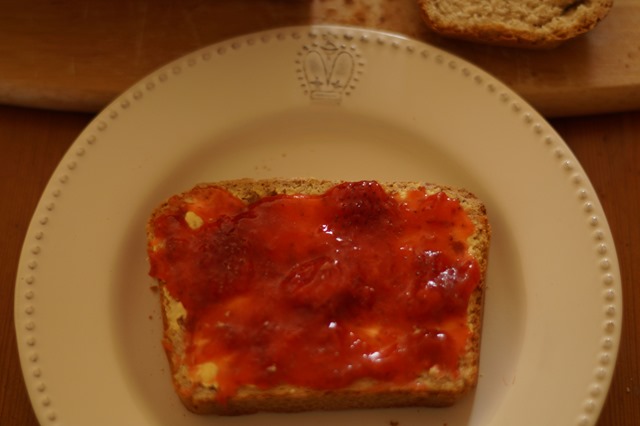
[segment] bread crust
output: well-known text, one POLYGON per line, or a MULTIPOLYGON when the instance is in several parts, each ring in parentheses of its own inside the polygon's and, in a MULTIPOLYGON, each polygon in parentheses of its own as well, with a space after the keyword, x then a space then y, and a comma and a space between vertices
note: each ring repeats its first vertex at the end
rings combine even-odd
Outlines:
MULTIPOLYGON (((459 374, 455 377, 436 368, 425 372, 420 379, 423 385, 419 390, 414 387, 393 385, 362 380, 346 388, 337 390, 319 390, 290 386, 281 386, 267 390, 243 387, 223 405, 216 398, 216 392, 214 388, 191 382, 185 363, 185 345, 183 329, 172 329, 171 308, 174 301, 164 287, 164 282, 159 282, 164 330, 164 347, 171 368, 173 385, 184 405, 192 412, 202 414, 240 415, 265 411, 274 412, 296 412, 300 411, 415 406, 441 407, 451 405, 477 385, 486 273, 491 232, 485 207, 481 201, 468 191, 451 187, 417 182, 379 182, 389 194, 423 187, 430 193, 444 192, 450 197, 459 200, 475 227, 475 232, 468 241, 470 252, 477 261, 480 269, 480 281, 470 297, 467 314, 467 321, 470 332, 463 356, 459 363, 459 374)), ((343 181, 308 179, 270 179, 262 180, 240 179, 198 185, 193 189, 214 186, 225 189, 248 204, 268 196, 280 194, 320 194, 343 181)), ((166 202, 155 209, 147 225, 147 234, 150 245, 154 238, 151 224, 154 218, 163 213, 168 206, 166 202)), ((187 197, 191 190, 177 196, 187 197)))
MULTIPOLYGON (((567 41, 592 30, 601 21, 606 17, 613 5, 613 0, 579 0, 571 3, 570 8, 574 9, 583 6, 582 13, 564 16, 560 13, 552 18, 557 20, 557 25, 518 25, 508 22, 500 16, 488 16, 481 22, 475 22, 465 19, 458 19, 445 13, 440 13, 437 8, 437 4, 446 0, 417 0, 420 7, 421 15, 428 28, 434 32, 443 36, 474 42, 502 46, 535 49, 552 49, 567 41)), ((477 3, 485 2, 482 0, 477 3)))

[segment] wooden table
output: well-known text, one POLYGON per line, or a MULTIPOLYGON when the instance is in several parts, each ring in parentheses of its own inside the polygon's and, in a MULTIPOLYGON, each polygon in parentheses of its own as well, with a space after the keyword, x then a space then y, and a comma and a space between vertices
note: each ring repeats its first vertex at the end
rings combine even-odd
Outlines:
MULTIPOLYGON (((163 53, 175 55, 223 37, 250 30, 273 26, 274 22, 289 24, 301 23, 299 6, 291 7, 292 2, 279 0, 270 3, 280 14, 252 16, 240 28, 224 21, 216 33, 212 32, 209 18, 204 22, 189 21, 203 16, 213 19, 223 2, 213 2, 209 9, 190 1, 180 3, 185 10, 178 14, 179 4, 172 3, 173 10, 153 6, 158 2, 137 2, 123 15, 108 13, 112 2, 92 2, 80 11, 60 8, 43 1, 34 2, 45 12, 37 19, 26 17, 18 6, 7 5, 0 14, 0 53, 0 101, 8 104, 0 107, 0 299, 0 426, 31 426, 38 425, 25 389, 18 359, 13 320, 13 294, 20 249, 33 211, 52 172, 77 135, 94 116, 95 110, 115 93, 124 88, 139 76, 117 66, 127 54, 118 50, 105 60, 111 67, 100 74, 100 58, 84 55, 78 47, 93 46, 92 34, 118 47, 127 34, 136 34, 136 22, 120 21, 127 17, 147 20, 147 32, 137 40, 147 46, 137 46, 137 73, 145 73, 168 58, 153 55, 163 53), (179 18, 184 31, 186 23, 193 33, 180 32, 181 36, 167 37, 162 31, 175 15, 179 18), (71 16, 77 26, 53 34, 58 43, 51 42, 43 25, 58 25, 71 16), (77 38, 79 24, 88 38, 77 44, 64 45, 77 38), (48 109, 24 108, 10 104, 43 107, 48 109), (102 8, 102 21, 95 12, 95 7, 102 8), (103 19, 110 19, 116 24, 110 28, 103 19), (38 31, 29 31, 25 24, 33 25, 38 31), (121 25, 121 32, 114 32, 115 25, 121 25), (190 40, 189 34, 204 37, 190 40), (67 65, 55 61, 72 60, 67 65)), ((640 112, 634 105, 638 105, 637 38, 627 62, 624 84, 609 86, 610 81, 598 80, 598 84, 605 88, 608 103, 590 104, 591 109, 602 107, 602 111, 627 111, 610 114, 551 119, 551 123, 564 138, 585 169, 603 205, 616 243, 621 270, 624 300, 624 318, 620 350, 613 383, 597 426, 640 425, 640 287, 640 262, 636 259, 640 249, 640 112), (620 91, 628 94, 627 98, 619 97, 620 91)), ((531 91, 528 98, 541 109, 576 114, 579 103, 570 102, 571 109, 560 110, 563 94, 546 85, 549 94, 560 93, 551 99, 531 91)), ((545 65, 554 54, 536 53, 521 59, 524 63, 535 64, 535 56, 545 65)), ((490 56, 511 60, 503 51, 484 50, 480 59, 490 56)), ((445 41, 442 45, 460 53, 478 52, 445 41)), ((226 12, 235 19, 243 14, 240 6, 229 7, 226 12)), ((615 67, 615 57, 604 69, 596 63, 605 78, 615 67)), ((613 16, 622 21, 630 14, 619 8, 613 16)), ((606 34, 622 27, 609 23, 600 32, 606 34)), ((109 55, 109 45, 100 45, 101 55, 109 55)), ((630 10, 638 5, 630 1, 620 0, 630 10)), ((526 92, 522 81, 508 81, 526 92)), ((573 92, 577 96, 584 92, 580 89, 573 92)), ((535 81, 531 90, 540 86, 535 81)), ((500 75, 500 66, 493 70, 500 75)), ((399 31, 402 27, 387 27, 399 31)))

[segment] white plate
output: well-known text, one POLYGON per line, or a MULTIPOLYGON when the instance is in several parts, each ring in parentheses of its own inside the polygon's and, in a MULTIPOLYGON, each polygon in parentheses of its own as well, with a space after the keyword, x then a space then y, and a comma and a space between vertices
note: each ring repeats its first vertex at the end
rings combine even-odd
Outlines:
POLYGON ((621 323, 622 297, 616 253, 605 215, 585 172, 560 137, 529 105, 503 84, 477 67, 434 47, 391 34, 341 27, 294 27, 244 36, 199 50, 150 74, 109 105, 78 137, 48 183, 25 239, 15 291, 15 316, 19 350, 26 383, 37 416, 43 425, 206 425, 353 425, 494 425, 594 425, 605 399, 617 355, 621 323), (145 251, 145 223, 149 213, 161 200, 198 182, 245 177, 305 177, 429 181, 467 187, 486 201, 493 231, 478 389, 453 408, 439 409, 420 408, 279 415, 269 414, 216 419, 188 414, 174 395, 160 342, 161 326, 157 297, 151 290, 145 251))

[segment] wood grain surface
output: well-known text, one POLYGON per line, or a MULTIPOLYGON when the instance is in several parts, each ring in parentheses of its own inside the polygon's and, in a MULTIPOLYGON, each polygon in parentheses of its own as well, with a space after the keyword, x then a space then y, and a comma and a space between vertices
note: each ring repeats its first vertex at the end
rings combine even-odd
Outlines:
MULTIPOLYGON (((624 298, 624 315, 620 351, 612 385, 597 426, 628 426, 640 424, 640 286, 640 263, 637 259, 640 246, 640 111, 608 115, 557 119, 551 122, 564 138, 585 169, 604 207, 616 244, 620 264, 624 298)), ((25 389, 18 358, 13 319, 13 299, 18 257, 29 222, 40 196, 52 172, 65 152, 93 115, 89 114, 49 111, 0 106, 0 233, 2 240, 0 247, 0 426, 34 426, 38 425, 25 389)))
POLYGON ((55 2, 46 0, 0 1, 0 103, 63 110, 97 112, 119 93, 158 67, 193 50, 237 35, 277 27, 317 23, 355 25, 394 32, 422 40, 447 50, 484 68, 510 86, 547 117, 634 110, 640 107, 640 2, 636 0, 616 0, 608 17, 593 31, 552 50, 536 51, 486 46, 444 39, 428 32, 419 15, 419 10, 415 0, 245 0, 223 1, 189 0, 139 0, 124 2, 105 0, 55 2))

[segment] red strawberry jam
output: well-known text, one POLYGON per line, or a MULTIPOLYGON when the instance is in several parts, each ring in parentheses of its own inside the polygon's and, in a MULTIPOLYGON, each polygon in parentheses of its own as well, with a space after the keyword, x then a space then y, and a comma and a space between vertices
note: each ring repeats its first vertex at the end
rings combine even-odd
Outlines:
POLYGON ((365 181, 340 184, 319 195, 280 195, 263 198, 249 206, 220 187, 201 187, 192 193, 188 202, 176 197, 169 200, 169 208, 151 223, 156 239, 149 250, 152 276, 165 282, 170 294, 183 305, 187 313, 185 327, 190 340, 186 351, 193 366, 212 360, 218 367, 216 380, 219 398, 226 399, 244 384, 267 388, 284 384, 327 390, 342 388, 364 378, 406 385, 434 366, 457 375, 457 365, 469 334, 466 317, 470 295, 481 281, 478 264, 467 252, 467 239, 475 229, 458 201, 450 198, 443 192, 428 194, 422 189, 410 190, 404 196, 388 194, 377 182, 365 181), (189 210, 202 220, 195 230, 184 218, 189 210))

